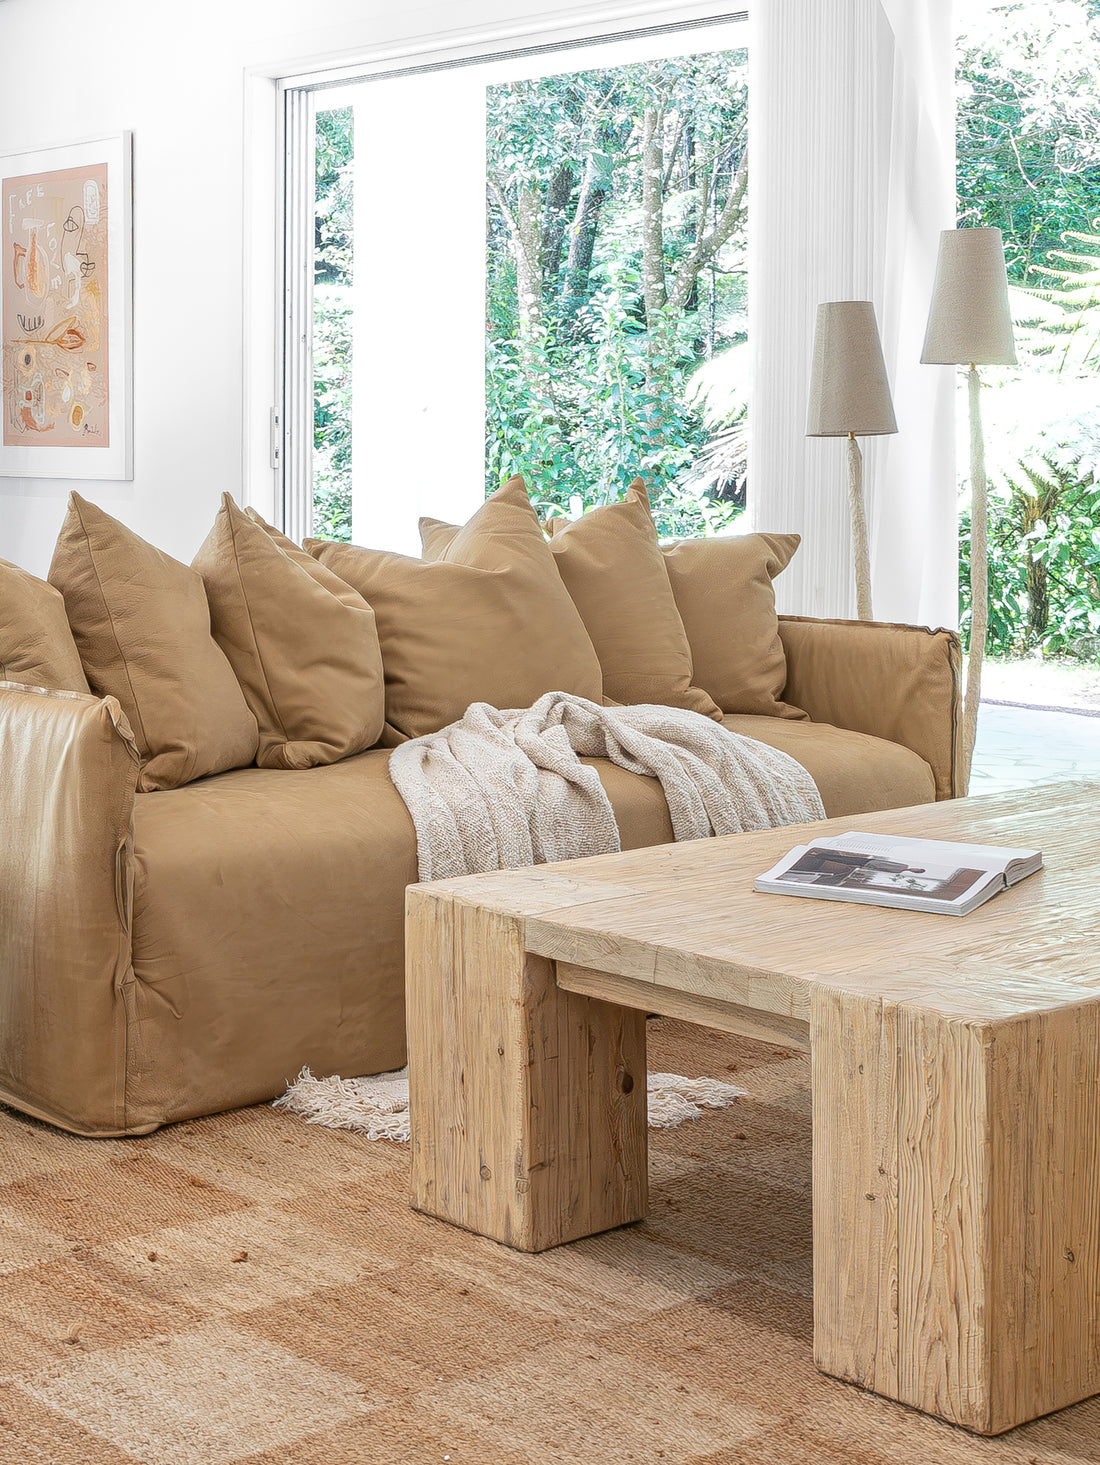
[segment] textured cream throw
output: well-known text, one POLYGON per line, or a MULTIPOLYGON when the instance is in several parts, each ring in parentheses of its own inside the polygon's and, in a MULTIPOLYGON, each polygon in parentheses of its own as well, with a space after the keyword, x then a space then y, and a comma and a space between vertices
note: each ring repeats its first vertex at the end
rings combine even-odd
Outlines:
POLYGON ((734 733, 700 714, 656 704, 609 708, 570 694, 551 692, 525 710, 502 711, 484 703, 474 703, 457 723, 399 746, 390 756, 390 777, 411 813, 417 836, 419 879, 425 881, 617 851, 621 846, 612 807, 595 770, 579 762, 581 756, 603 756, 629 771, 658 778, 668 805, 675 839, 684 841, 824 818, 820 795, 809 773, 792 758, 762 743, 734 733))

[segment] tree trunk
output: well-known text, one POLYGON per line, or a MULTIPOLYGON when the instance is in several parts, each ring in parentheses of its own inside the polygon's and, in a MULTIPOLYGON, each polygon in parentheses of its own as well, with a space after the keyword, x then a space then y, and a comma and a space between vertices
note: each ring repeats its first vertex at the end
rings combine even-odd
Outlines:
POLYGON ((554 174, 547 192, 545 215, 541 243, 542 269, 545 289, 553 291, 557 283, 568 220, 569 204, 576 181, 575 173, 571 163, 563 162, 554 174))
POLYGON ((661 316, 667 301, 664 259, 662 207, 664 166, 662 137, 663 109, 654 106, 645 108, 643 115, 642 142, 642 203, 643 287, 648 329, 652 333, 661 329, 661 316))
POLYGON ((712 228, 707 232, 702 232, 706 220, 701 220, 699 233, 691 251, 683 260, 668 295, 669 314, 679 315, 685 307, 700 272, 710 263, 733 234, 741 219, 748 177, 748 148, 743 153, 732 180, 729 194, 712 228))
POLYGON ((667 386, 669 357, 668 323, 665 312, 667 301, 663 233, 664 168, 663 143, 664 108, 647 107, 643 113, 642 146, 642 224, 643 284, 647 338, 646 386, 655 403, 651 420, 650 449, 660 448, 664 438, 665 422, 659 400, 667 386))
POLYGON ((520 184, 517 190, 514 210, 509 204, 504 188, 497 178, 489 178, 488 191, 497 204, 509 231, 516 274, 516 290, 519 360, 529 381, 543 401, 543 412, 552 411, 552 418, 544 418, 543 432, 565 448, 543 341, 542 249, 542 192, 537 183, 520 184))
MULTIPOLYGON (((572 318, 588 299, 590 292, 589 280, 600 211, 610 192, 609 168, 606 155, 602 151, 590 155, 586 162, 577 205, 569 235, 569 246, 563 295, 565 313, 572 318)), ((573 336, 578 334, 575 319, 570 319, 573 336)))
POLYGON ((1049 623, 1049 588, 1047 570, 1043 562, 1033 557, 1029 557, 1026 575, 1026 585, 1028 597, 1028 639, 1030 644, 1039 645, 1046 636, 1049 623))
POLYGON ((544 376, 537 347, 542 335, 542 283, 540 219, 541 215, 541 196, 537 184, 527 184, 518 190, 513 243, 516 272, 517 301, 521 355, 525 366, 544 376))
MULTIPOLYGON (((695 190, 697 183, 696 154, 696 137, 694 124, 684 126, 681 145, 682 153, 682 185, 685 190, 695 190)), ((697 240, 705 228, 707 201, 703 200, 701 204, 697 201, 690 204, 685 217, 685 224, 697 240)), ((684 307, 687 314, 695 314, 699 308, 699 285, 697 275, 693 282, 684 307)), ((693 348, 698 358, 707 354, 707 343, 703 337, 697 335, 693 344, 693 348)))
MULTIPOLYGON (((1039 645, 1046 636, 1049 624, 1049 579, 1046 564, 1029 550, 1025 575, 1025 586, 1028 599, 1027 624, 1027 641, 1029 646, 1039 645)), ((1021 514, 1020 524, 1022 536, 1029 535, 1040 521, 1047 522, 1057 509, 1058 493, 1044 492, 1036 495, 1018 489, 1021 514)))

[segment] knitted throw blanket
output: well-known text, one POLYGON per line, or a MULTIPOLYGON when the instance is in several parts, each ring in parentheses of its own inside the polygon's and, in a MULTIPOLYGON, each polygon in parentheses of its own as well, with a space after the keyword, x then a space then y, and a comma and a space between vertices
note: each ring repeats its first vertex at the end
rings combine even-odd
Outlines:
POLYGON ((573 695, 551 691, 526 710, 501 711, 485 703, 474 703, 460 720, 436 733, 403 743, 390 755, 390 777, 410 812, 417 834, 419 879, 425 881, 617 851, 620 837, 611 804, 594 769, 580 762, 580 756, 601 756, 632 772, 660 780, 677 842, 823 818, 824 810, 813 778, 793 758, 694 712, 656 705, 607 708, 573 695))

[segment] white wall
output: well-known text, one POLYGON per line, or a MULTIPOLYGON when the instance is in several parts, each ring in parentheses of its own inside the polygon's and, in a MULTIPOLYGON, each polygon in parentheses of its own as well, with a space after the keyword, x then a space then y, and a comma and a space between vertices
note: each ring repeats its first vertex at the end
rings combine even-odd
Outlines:
MULTIPOLYGON (((156 0, 0 0, 0 155, 132 130, 134 135, 134 271, 135 479, 129 484, 0 478, 0 555, 44 574, 70 488, 77 488, 169 553, 188 560, 209 529, 224 489, 241 497, 244 446, 266 437, 266 421, 255 420, 266 393, 263 381, 245 389, 244 200, 254 183, 270 189, 271 179, 246 179, 246 114, 246 72, 257 67, 273 74, 418 45, 461 44, 515 31, 628 26, 634 17, 658 17, 668 3, 605 4, 555 0, 309 0, 194 0, 178 8, 156 0)), ((691 2, 674 8, 686 16, 720 12, 734 6, 691 2)), ((262 509, 271 487, 257 480, 250 493, 262 509)))

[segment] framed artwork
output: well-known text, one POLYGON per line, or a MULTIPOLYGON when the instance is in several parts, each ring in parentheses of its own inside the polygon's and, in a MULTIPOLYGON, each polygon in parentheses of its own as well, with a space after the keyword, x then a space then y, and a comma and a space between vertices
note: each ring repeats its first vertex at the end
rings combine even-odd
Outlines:
POLYGON ((132 226, 131 133, 0 158, 2 265, 0 272, 0 352, 2 356, 0 476, 123 480, 132 478, 132 226))

